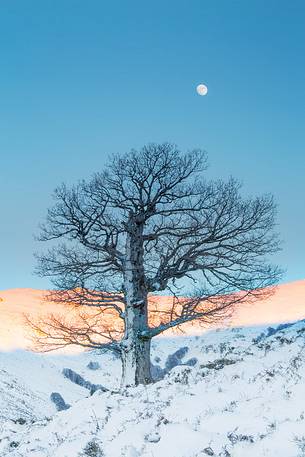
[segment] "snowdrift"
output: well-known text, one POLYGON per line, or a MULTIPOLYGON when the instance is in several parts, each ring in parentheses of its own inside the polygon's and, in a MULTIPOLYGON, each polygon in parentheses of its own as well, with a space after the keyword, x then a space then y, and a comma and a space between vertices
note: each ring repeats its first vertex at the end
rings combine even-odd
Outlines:
POLYGON ((152 362, 163 370, 169 362, 169 355, 180 349, 180 365, 171 369, 161 381, 146 387, 129 388, 121 393, 117 392, 120 374, 120 362, 106 354, 86 353, 75 355, 41 355, 24 352, 1 354, 0 365, 6 369, 0 371, 0 387, 1 409, 6 411, 0 417, 0 455, 16 457, 84 457, 88 456, 121 457, 202 457, 206 456, 239 457, 295 457, 305 455, 305 404, 304 400, 305 366, 305 321, 283 325, 240 327, 207 331, 203 335, 171 338, 161 338, 153 341, 152 362), (92 396, 85 387, 78 386, 63 376, 62 371, 67 366, 93 383, 100 383, 109 388, 109 392, 96 391, 92 396), (57 390, 71 407, 64 411, 57 412, 49 394, 57 390), (186 364, 192 358, 192 364, 186 364))

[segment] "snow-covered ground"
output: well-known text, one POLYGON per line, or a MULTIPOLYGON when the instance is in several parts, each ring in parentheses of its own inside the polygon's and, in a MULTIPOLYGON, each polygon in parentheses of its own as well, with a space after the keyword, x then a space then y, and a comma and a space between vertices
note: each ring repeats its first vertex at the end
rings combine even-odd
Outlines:
POLYGON ((206 456, 259 457, 305 457, 305 322, 301 321, 285 328, 276 328, 275 334, 265 327, 234 328, 206 332, 201 336, 156 339, 153 344, 152 362, 164 368, 168 356, 182 347, 189 347, 181 362, 196 358, 198 362, 193 366, 176 366, 160 382, 144 387, 130 388, 120 393, 115 392, 119 384, 120 362, 109 354, 41 355, 23 351, 0 353, 0 455, 16 457, 122 457, 202 457, 206 456), (70 368, 91 382, 111 388, 113 393, 97 391, 91 396, 87 388, 78 386, 62 375, 63 368, 70 368), (58 392, 71 407, 58 413, 50 398, 51 392, 58 392), (90 361, 100 363, 96 371, 86 367, 90 361))

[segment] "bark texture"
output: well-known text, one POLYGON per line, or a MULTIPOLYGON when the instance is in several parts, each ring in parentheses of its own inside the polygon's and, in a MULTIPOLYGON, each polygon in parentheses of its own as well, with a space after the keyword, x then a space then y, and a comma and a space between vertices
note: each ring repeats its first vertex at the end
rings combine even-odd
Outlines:
POLYGON ((139 218, 131 216, 126 226, 127 234, 126 241, 124 274, 125 310, 125 328, 124 337, 121 343, 122 351, 122 363, 123 369, 122 382, 123 386, 130 385, 147 384, 151 382, 150 363, 150 337, 146 338, 142 336, 142 331, 148 328, 147 293, 144 268, 143 221, 139 218))

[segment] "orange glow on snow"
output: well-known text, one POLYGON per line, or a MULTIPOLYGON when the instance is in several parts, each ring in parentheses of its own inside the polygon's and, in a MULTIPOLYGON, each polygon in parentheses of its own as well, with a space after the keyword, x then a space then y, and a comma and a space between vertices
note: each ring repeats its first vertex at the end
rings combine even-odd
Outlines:
MULTIPOLYGON (((61 305, 43 301, 44 291, 40 290, 26 289, 13 289, 0 292, 0 350, 5 351, 29 348, 30 342, 28 338, 29 329, 24 322, 24 314, 28 314, 36 317, 53 313, 74 312, 61 305)), ((298 320, 305 318, 305 280, 279 285, 273 296, 263 301, 258 301, 253 304, 247 305, 242 305, 237 308, 230 321, 225 324, 229 326, 247 326, 277 324, 282 322, 298 320)), ((199 334, 205 330, 197 324, 185 324, 183 328, 186 334, 199 334)), ((162 306, 167 307, 171 302, 171 297, 154 297, 154 301, 162 306)), ((172 334, 177 335, 177 332, 166 332, 167 337, 172 334)), ((72 349, 67 349, 70 353, 72 349)))

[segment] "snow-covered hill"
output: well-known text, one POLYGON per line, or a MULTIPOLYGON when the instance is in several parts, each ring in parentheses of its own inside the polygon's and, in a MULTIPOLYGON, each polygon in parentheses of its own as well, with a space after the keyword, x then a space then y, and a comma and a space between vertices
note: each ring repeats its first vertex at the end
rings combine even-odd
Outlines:
POLYGON ((131 388, 117 394, 120 371, 120 362, 109 355, 87 353, 76 355, 40 355, 24 352, 0 354, 0 455, 16 457, 100 457, 200 457, 208 456, 243 457, 300 457, 305 455, 305 321, 286 326, 233 328, 206 332, 200 336, 154 340, 152 362, 162 368, 175 364, 175 357, 168 357, 180 349, 176 361, 189 364, 174 367, 163 379, 153 385, 131 388), (78 386, 62 375, 63 368, 70 368, 92 383, 101 383, 113 392, 97 391, 91 396, 88 389, 78 386), (58 413, 50 398, 51 392, 58 392, 71 407, 58 413))
MULTIPOLYGON (((30 344, 29 337, 29 330, 25 324, 24 319, 24 314, 29 314, 35 318, 53 313, 73 314, 73 310, 67 308, 44 300, 46 291, 30 289, 14 289, 10 290, 0 291, 0 350, 12 350, 28 348, 30 344)), ((305 318, 305 280, 301 280, 293 282, 279 285, 274 295, 265 300, 258 300, 254 304, 237 307, 230 321, 226 322, 226 325, 233 326, 242 326, 265 325, 276 323, 299 320, 305 318)), ((157 296, 152 299, 159 307, 169 306, 172 302, 172 297, 157 296)), ((202 327, 196 325, 185 324, 184 328, 187 334, 202 334, 202 327)))

